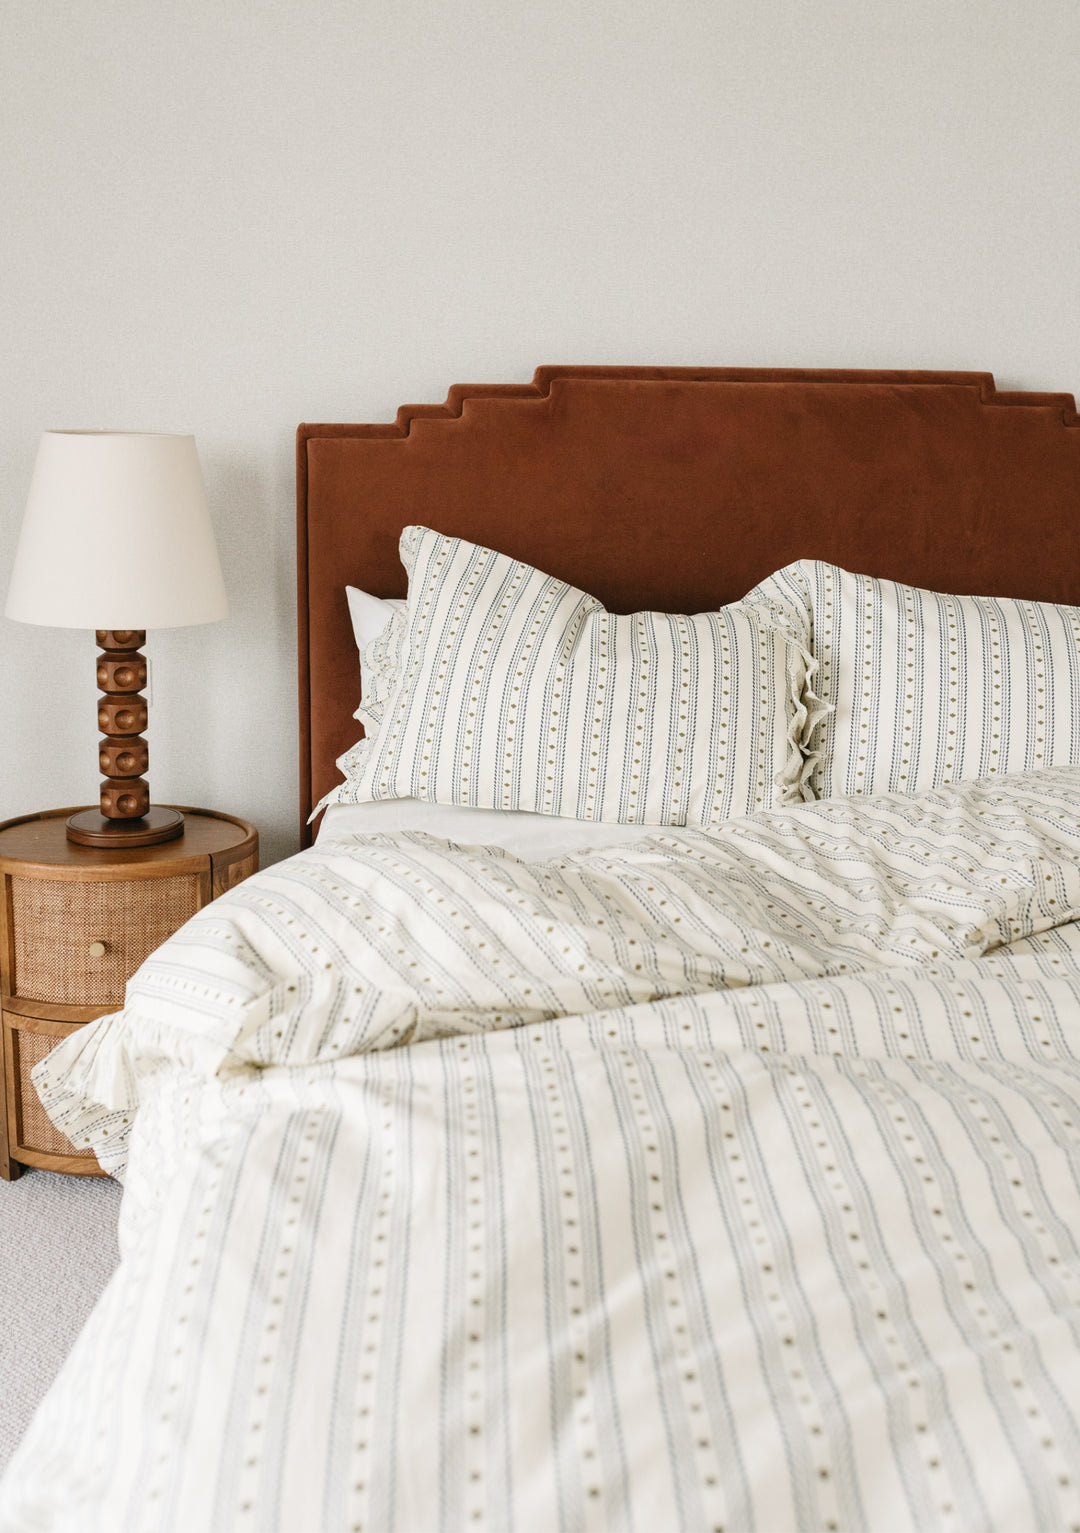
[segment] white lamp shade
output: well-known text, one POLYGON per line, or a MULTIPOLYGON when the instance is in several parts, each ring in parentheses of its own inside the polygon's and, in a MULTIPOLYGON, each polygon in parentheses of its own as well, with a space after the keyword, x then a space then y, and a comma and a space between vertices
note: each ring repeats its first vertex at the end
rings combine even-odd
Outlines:
POLYGON ((194 439, 192 435, 101 431, 46 431, 41 439, 7 597, 6 616, 20 621, 53 626, 135 630, 203 623, 227 616, 227 602, 194 439))

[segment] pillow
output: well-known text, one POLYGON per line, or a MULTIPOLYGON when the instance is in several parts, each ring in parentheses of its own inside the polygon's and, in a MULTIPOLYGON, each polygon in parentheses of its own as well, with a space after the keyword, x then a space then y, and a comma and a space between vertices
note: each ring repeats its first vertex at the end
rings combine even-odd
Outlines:
POLYGON ((404 616, 406 605, 405 599, 381 599, 352 586, 345 586, 354 637, 359 652, 361 676, 361 702, 353 716, 363 724, 366 738, 374 736, 381 724, 384 706, 399 672, 401 643, 405 631, 404 616))
POLYGON ((810 737, 811 785, 815 795, 922 790, 951 782, 1051 765, 1080 763, 1080 608, 1013 599, 949 595, 851 573, 830 564, 803 560, 771 576, 749 596, 797 624, 817 663, 815 686, 832 710, 810 737))
POLYGON ((410 580, 402 651, 405 663, 383 711, 381 730, 339 759, 347 781, 323 801, 354 802, 411 796, 440 803, 529 811, 589 820, 704 826, 800 797, 806 713, 802 700, 808 656, 791 633, 742 604, 699 616, 646 613, 613 615, 595 598, 508 556, 425 528, 408 526, 401 535, 401 556, 410 580))

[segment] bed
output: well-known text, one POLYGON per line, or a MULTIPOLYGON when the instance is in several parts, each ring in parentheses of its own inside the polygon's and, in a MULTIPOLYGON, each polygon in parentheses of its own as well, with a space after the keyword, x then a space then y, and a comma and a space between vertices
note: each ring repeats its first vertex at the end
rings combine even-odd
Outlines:
POLYGON ((316 843, 213 902, 151 958, 130 983, 124 1012, 79 1031, 34 1076, 53 1121, 125 1181, 120 1267, 0 1485, 0 1529, 282 1530, 1080 1528, 1080 423, 1071 395, 998 393, 987 374, 551 367, 527 385, 457 386, 442 406, 404 407, 392 425, 300 427, 298 443, 301 820, 332 794, 316 843), (377 728, 358 746, 359 663, 344 589, 351 582, 381 600, 408 598, 375 657, 391 677, 377 728))

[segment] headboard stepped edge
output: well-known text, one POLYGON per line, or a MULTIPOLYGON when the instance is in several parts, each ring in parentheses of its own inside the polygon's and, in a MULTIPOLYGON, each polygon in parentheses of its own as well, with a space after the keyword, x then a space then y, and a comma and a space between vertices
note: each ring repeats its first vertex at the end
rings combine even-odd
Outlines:
POLYGON ((1072 394, 997 390, 992 373, 976 371, 678 367, 540 366, 529 384, 454 385, 442 404, 405 405, 390 422, 302 424, 297 431, 297 555, 302 812, 337 780, 333 760, 355 741, 356 663, 343 587, 349 578, 386 597, 405 590, 396 544, 402 526, 413 520, 501 549, 590 590, 614 610, 708 610, 740 596, 770 571, 796 558, 812 557, 934 589, 1080 604, 1080 430, 1072 394), (550 510, 574 506, 573 537, 550 510), (625 406, 634 427, 616 430, 625 406))
POLYGON ((713 382, 768 383, 796 382, 832 384, 933 385, 970 386, 978 389, 982 404, 992 407, 1059 410, 1065 427, 1080 427, 1080 419, 1073 394, 998 390, 992 373, 972 371, 841 369, 783 369, 539 365, 530 384, 452 384, 443 404, 404 404, 397 409, 395 421, 369 424, 301 423, 297 435, 298 446, 310 438, 343 436, 408 437, 413 420, 436 418, 460 418, 465 402, 471 399, 540 399, 548 397, 554 380, 565 379, 713 382))

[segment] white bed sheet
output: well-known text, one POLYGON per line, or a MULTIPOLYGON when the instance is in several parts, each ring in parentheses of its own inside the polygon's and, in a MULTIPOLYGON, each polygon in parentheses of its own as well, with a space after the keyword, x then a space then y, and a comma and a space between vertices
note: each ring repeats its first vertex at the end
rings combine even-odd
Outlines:
POLYGON ((634 844, 655 835, 658 827, 585 821, 522 811, 505 811, 439 804, 408 797, 350 805, 333 804, 327 807, 316 838, 418 831, 462 845, 494 845, 528 861, 560 856, 601 847, 634 844))

